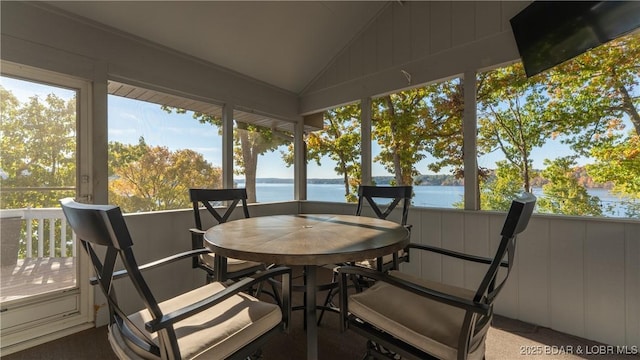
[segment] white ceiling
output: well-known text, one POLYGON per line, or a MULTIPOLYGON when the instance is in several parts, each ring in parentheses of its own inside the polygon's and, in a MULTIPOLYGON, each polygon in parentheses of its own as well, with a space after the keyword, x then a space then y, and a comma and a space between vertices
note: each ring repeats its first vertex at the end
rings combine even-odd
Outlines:
POLYGON ((49 4, 71 13, 215 64, 295 93, 299 94, 361 30, 370 23, 388 2, 384 1, 50 1, 49 4))

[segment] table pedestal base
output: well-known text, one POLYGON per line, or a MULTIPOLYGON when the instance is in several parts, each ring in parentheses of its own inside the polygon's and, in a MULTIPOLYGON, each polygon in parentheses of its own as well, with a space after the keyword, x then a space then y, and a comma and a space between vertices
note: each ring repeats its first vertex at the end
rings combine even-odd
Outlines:
POLYGON ((307 339, 307 359, 312 360, 318 360, 318 342, 317 335, 316 310, 317 301, 316 298, 316 265, 305 265, 304 268, 305 276, 304 274, 306 291, 305 294, 305 318, 309 320, 306 325, 307 339))

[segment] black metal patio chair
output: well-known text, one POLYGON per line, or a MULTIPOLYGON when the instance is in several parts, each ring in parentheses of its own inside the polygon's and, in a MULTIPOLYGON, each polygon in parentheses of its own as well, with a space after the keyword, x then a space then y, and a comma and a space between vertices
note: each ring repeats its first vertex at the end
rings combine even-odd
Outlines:
MULTIPOLYGON (((359 186, 358 193, 358 203, 356 211, 356 215, 361 216, 363 215, 365 199, 377 217, 381 219, 387 219, 394 211, 401 201, 402 203, 400 223, 411 231, 411 225, 407 225, 409 209, 411 202, 413 191, 413 186, 359 186)), ((397 270, 401 262, 406 261, 406 252, 403 250, 399 252, 375 259, 370 259, 357 262, 356 265, 363 266, 375 269, 379 271, 397 270)))
POLYGON ((78 203, 71 198, 60 200, 65 217, 88 254, 96 276, 90 280, 93 285, 99 285, 107 299, 109 308, 109 341, 116 355, 122 359, 246 359, 260 353, 260 347, 273 335, 288 330, 291 313, 290 288, 291 269, 283 267, 265 271, 243 279, 228 286, 219 282, 212 282, 159 303, 144 278, 143 273, 178 260, 187 259, 209 253, 204 249, 192 250, 139 266, 133 253, 133 242, 119 207, 110 205, 90 205, 78 203), (278 305, 259 300, 243 292, 275 276, 281 277, 282 289, 282 302, 278 305), (128 303, 133 295, 139 298, 142 307, 141 311, 127 312, 122 308, 113 282, 118 279, 128 279, 136 290, 126 294, 128 303), (118 260, 125 267, 121 270, 115 270, 118 260))
MULTIPOLYGON (((413 186, 375 186, 361 185, 358 189, 358 202, 356 210, 356 216, 365 216, 369 211, 374 215, 383 220, 389 218, 391 214, 399 213, 399 217, 400 223, 411 231, 411 225, 407 225, 409 209, 413 193, 413 186), (401 207, 397 206, 402 203, 401 207), (369 204, 368 208, 365 204, 369 204)), ((360 266, 381 271, 397 270, 401 262, 407 261, 408 253, 402 249, 401 251, 378 258, 364 260, 352 263, 350 265, 360 266)), ((332 281, 335 286, 324 286, 329 288, 320 314, 318 318, 319 325, 327 309, 336 309, 336 307, 332 302, 338 291, 338 283, 337 272, 334 271, 332 281)), ((370 286, 370 282, 364 280, 360 277, 354 276, 352 279, 355 286, 359 288, 370 286)))
POLYGON ((405 359, 484 359, 485 339, 493 317, 493 303, 506 282, 514 261, 517 235, 526 229, 537 199, 531 194, 526 194, 513 200, 501 232, 502 238, 492 259, 419 244, 410 244, 407 248, 409 252, 428 251, 457 259, 487 265, 487 270, 475 291, 442 283, 424 280, 395 270, 387 273, 355 266, 340 267, 340 298, 341 328, 353 330, 368 339, 366 359, 401 357, 405 359), (349 278, 354 275, 375 279, 375 284, 361 292, 348 295, 349 278), (502 267, 507 270, 498 272, 502 267))
MULTIPOLYGON (((214 221, 211 225, 215 225, 227 222, 240 202, 244 217, 249 219, 250 215, 247 204, 247 193, 245 188, 221 189, 203 189, 191 188, 189 192, 192 203, 195 222, 195 228, 190 229, 192 237, 192 250, 204 248, 204 234, 208 227, 203 225, 205 223, 201 217, 200 206, 204 206, 214 221), (226 203, 226 208, 220 207, 226 203)), ((216 278, 220 281, 230 280, 234 281, 257 272, 267 270, 267 265, 261 263, 217 256, 213 253, 207 253, 193 260, 193 267, 203 269, 207 274, 207 281, 212 281, 216 278)))

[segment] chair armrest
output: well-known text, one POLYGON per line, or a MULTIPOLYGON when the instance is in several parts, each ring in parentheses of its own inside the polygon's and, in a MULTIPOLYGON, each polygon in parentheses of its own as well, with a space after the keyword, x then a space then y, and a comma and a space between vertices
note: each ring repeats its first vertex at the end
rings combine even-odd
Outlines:
POLYGON ((484 315, 488 315, 491 310, 490 306, 486 304, 474 302, 474 301, 428 288, 422 286, 388 274, 389 273, 380 272, 373 270, 355 266, 345 266, 338 268, 338 272, 342 275, 340 280, 341 282, 341 288, 346 288, 346 275, 348 274, 364 276, 375 280, 385 282, 397 287, 411 292, 420 296, 425 297, 452 306, 484 315))
POLYGON ((223 291, 213 294, 207 298, 174 311, 168 314, 164 314, 161 318, 144 323, 147 331, 154 332, 171 326, 175 323, 199 313, 241 292, 249 289, 259 283, 279 275, 283 275, 283 317, 287 323, 291 313, 291 301, 289 300, 290 294, 292 269, 287 267, 280 267, 264 271, 238 281, 227 287, 223 291))
MULTIPOLYGON (((433 252, 452 257, 464 260, 469 261, 486 264, 491 264, 493 260, 492 258, 482 257, 463 253, 445 249, 431 246, 428 245, 416 244, 411 243, 405 247, 405 250, 415 249, 433 252)), ((504 267, 508 267, 508 261, 501 261, 500 266, 504 267)))
MULTIPOLYGON (((204 235, 206 231, 195 228, 190 228, 189 230, 191 234, 191 244, 193 250, 200 249, 204 248, 204 235)), ((192 257, 192 268, 196 268, 201 267, 207 271, 211 276, 213 271, 204 266, 202 262, 196 257, 192 257)))
MULTIPOLYGON (((155 268, 180 260, 187 258, 190 258, 204 254, 211 253, 211 251, 207 249, 196 249, 176 254, 139 266, 139 270, 143 271, 155 268)), ((122 278, 128 276, 127 269, 122 269, 124 270, 114 271, 112 279, 114 280, 122 278)), ((95 285, 100 284, 96 276, 90 278, 90 284, 95 285)))

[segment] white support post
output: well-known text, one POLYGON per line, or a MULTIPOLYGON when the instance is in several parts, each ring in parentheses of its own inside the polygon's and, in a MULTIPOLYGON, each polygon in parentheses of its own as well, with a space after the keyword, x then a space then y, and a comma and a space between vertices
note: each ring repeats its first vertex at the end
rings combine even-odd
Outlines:
MULTIPOLYGON (((57 240, 55 236, 55 229, 56 219, 54 218, 51 218, 47 219, 49 223, 49 257, 56 257, 55 250, 56 240, 57 240)), ((61 244, 61 252, 64 251, 63 248, 64 244, 61 244)), ((42 225, 44 226, 45 222, 43 218, 42 225)), ((42 240, 44 243, 44 238, 42 240)))
POLYGON ((37 238, 38 244, 37 248, 38 256, 36 257, 40 258, 44 257, 44 228, 43 224, 44 220, 41 216, 37 216, 39 217, 36 217, 37 223, 37 238))
POLYGON ((304 140, 304 120, 300 120, 295 124, 294 139, 294 200, 307 200, 307 175, 306 148, 306 144, 304 140))
POLYGON ((227 103, 223 105, 222 112, 222 156, 223 188, 234 188, 233 175, 234 164, 233 159, 233 118, 234 110, 232 104, 227 103))
POLYGON ((61 257, 67 257, 67 245, 66 241, 67 235, 67 224, 65 219, 61 219, 60 225, 61 233, 60 237, 61 245, 61 257))
POLYGON ((362 177, 361 181, 362 185, 372 185, 372 153, 371 122, 372 124, 371 115, 371 107, 372 101, 370 97, 362 99, 360 104, 361 108, 361 177, 362 177))
POLYGON ((475 71, 466 71, 463 80, 464 102, 463 125, 463 153, 464 175, 464 210, 479 210, 480 208, 477 157, 477 124, 476 81, 476 75, 475 71))
POLYGON ((33 257, 32 233, 31 209, 27 208, 25 212, 23 217, 26 223, 26 235, 25 239, 26 245, 26 257, 29 258, 33 257))

